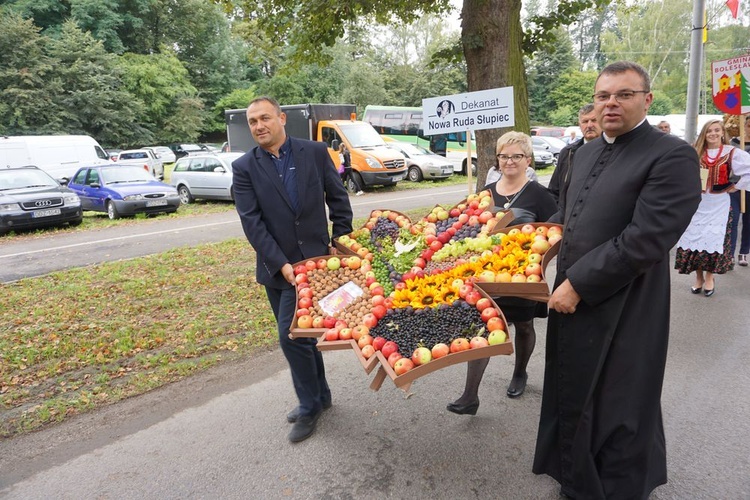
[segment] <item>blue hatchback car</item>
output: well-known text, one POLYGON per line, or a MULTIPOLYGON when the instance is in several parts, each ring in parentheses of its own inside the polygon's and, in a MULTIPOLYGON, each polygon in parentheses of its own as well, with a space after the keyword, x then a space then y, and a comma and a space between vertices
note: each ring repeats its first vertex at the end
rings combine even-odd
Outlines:
POLYGON ((139 213, 151 214, 176 212, 180 205, 180 198, 175 188, 158 180, 139 166, 112 164, 87 167, 80 168, 69 182, 68 187, 80 197, 82 210, 106 212, 111 220, 123 216, 132 216, 139 213))

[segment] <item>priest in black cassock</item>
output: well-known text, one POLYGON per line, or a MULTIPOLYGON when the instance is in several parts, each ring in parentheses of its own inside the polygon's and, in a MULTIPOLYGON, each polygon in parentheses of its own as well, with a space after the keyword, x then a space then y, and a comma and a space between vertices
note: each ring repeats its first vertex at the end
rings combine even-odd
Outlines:
POLYGON ((660 402, 667 352, 670 316, 670 276, 669 253, 687 226, 700 201, 699 159, 695 150, 687 142, 653 128, 645 119, 652 99, 649 74, 636 63, 618 62, 605 67, 597 78, 593 100, 603 136, 579 148, 567 191, 561 194, 561 209, 552 220, 566 225, 557 263, 558 275, 550 298, 543 397, 533 472, 550 475, 562 485, 561 494, 578 499, 626 499, 647 498, 652 490, 667 481, 665 440, 660 402))

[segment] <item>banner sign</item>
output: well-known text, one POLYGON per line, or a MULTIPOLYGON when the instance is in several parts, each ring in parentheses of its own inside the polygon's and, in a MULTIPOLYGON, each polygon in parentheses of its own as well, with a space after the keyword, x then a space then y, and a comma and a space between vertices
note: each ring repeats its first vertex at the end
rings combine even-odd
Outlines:
POLYGON ((721 112, 734 115, 744 114, 750 112, 750 54, 740 57, 712 62, 711 66, 712 78, 712 91, 714 104, 721 112))
POLYGON ((460 94, 422 99, 423 117, 423 123, 422 127, 425 135, 431 135, 476 130, 510 127, 514 126, 514 110, 513 87, 505 87, 460 94))

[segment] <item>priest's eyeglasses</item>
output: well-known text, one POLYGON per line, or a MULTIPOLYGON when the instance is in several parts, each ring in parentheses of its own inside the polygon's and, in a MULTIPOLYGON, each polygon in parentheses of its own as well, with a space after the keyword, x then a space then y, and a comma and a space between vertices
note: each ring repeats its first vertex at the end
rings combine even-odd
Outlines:
POLYGON ((630 101, 637 93, 648 93, 651 91, 641 90, 627 90, 614 93, 610 93, 602 92, 594 94, 592 97, 595 103, 603 104, 609 102, 610 98, 614 95, 616 101, 621 103, 622 102, 630 101))
POLYGON ((520 161, 527 156, 524 154, 512 154, 514 155, 497 154, 497 158, 501 163, 505 163, 509 160, 510 160, 514 163, 516 163, 520 161))

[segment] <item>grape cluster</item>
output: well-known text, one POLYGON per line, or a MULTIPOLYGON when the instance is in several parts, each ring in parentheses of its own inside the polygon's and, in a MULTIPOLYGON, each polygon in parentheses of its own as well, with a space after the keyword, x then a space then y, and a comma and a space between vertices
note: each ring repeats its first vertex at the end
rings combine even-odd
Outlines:
POLYGON ((454 223, 458 221, 458 217, 449 217, 448 219, 435 221, 435 225, 437 234, 444 232, 454 224, 454 223))
POLYGON ((470 225, 466 224, 457 230, 455 234, 451 237, 450 241, 458 241, 462 240, 466 238, 474 238, 480 233, 482 225, 478 223, 474 223, 476 224, 470 225))
POLYGON ((398 344, 400 354, 406 357, 410 357, 414 350, 421 345, 431 349, 436 343, 449 343, 456 338, 461 337, 470 338, 479 335, 485 336, 484 323, 478 310, 461 299, 449 304, 443 304, 435 308, 415 309, 410 307, 390 310, 369 333, 374 337, 381 336, 398 344))
POLYGON ((385 217, 378 217, 374 227, 370 230, 372 242, 387 237, 392 241, 398 237, 400 227, 396 222, 392 221, 385 217))

